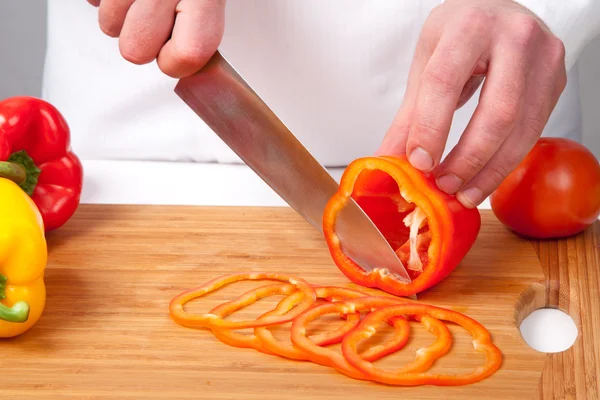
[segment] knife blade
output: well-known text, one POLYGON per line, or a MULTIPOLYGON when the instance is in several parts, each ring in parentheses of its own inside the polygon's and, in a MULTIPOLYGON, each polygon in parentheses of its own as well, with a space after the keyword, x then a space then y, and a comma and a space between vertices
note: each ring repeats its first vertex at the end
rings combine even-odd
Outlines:
MULTIPOLYGON (((194 75, 180 79, 176 85, 175 92, 240 158, 284 200, 322 234, 322 217, 326 204, 338 189, 338 184, 327 171, 307 150, 219 52, 216 52, 206 65, 194 75)), ((408 283, 411 279, 401 261, 378 229, 364 212, 354 201, 350 201, 339 214, 336 227, 344 252, 366 271, 371 271, 376 268, 386 269, 400 280, 408 283)))

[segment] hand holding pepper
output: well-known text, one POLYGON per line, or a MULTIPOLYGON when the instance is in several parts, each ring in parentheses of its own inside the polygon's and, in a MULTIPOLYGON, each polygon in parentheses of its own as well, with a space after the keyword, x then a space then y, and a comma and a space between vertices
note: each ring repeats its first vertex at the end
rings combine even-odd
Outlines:
POLYGON ((440 189, 457 197, 465 207, 475 207, 483 201, 521 161, 537 141, 566 84, 565 50, 562 42, 554 36, 539 18, 527 9, 511 0, 447 0, 431 12, 424 25, 415 53, 404 101, 378 152, 380 154, 407 154, 412 165, 423 171, 433 171, 440 189), (463 105, 474 93, 487 75, 478 106, 459 142, 444 161, 440 163, 455 110, 463 105))

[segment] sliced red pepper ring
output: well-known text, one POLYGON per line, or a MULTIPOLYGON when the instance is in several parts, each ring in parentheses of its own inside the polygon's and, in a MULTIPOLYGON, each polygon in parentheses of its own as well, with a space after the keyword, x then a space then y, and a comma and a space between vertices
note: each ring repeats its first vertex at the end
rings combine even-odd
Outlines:
MULTIPOLYGON (((236 299, 220 305, 212 309, 209 313, 224 318, 245 307, 263 298, 275 295, 289 295, 295 292, 299 297, 297 304, 301 302, 304 293, 296 291, 295 285, 281 283, 279 284, 274 284, 256 288, 243 294, 236 299)), ((233 347, 246 348, 251 348, 269 355, 276 355, 264 347, 255 334, 244 334, 228 329, 216 329, 210 329, 215 337, 222 342, 233 347)), ((259 318, 266 316, 278 311, 284 305, 281 301, 276 308, 258 317, 259 318)), ((288 308, 284 313, 290 310, 288 308)))
MULTIPOLYGON (((296 289, 294 285, 281 283, 266 286, 253 289, 243 294, 236 299, 220 305, 208 312, 224 318, 262 298, 274 295, 289 295, 279 302, 276 308, 258 317, 259 319, 271 315, 283 315, 301 302, 304 294, 296 289)), ((283 354, 278 354, 269 349, 254 333, 250 334, 242 334, 230 329, 212 329, 211 331, 217 339, 224 343, 233 347, 244 348, 251 348, 269 355, 275 355, 286 356, 283 354)), ((347 323, 353 328, 357 326, 359 321, 359 314, 347 323)), ((341 342, 342 336, 351 329, 347 329, 337 335, 337 342, 341 342)), ((320 340, 327 340, 329 337, 325 337, 320 340)), ((266 329, 264 328, 254 328, 257 329, 266 329)), ((295 358, 301 360, 301 357, 295 358)))
MULTIPOLYGON (((325 333, 309 336, 312 342, 320 346, 327 346, 333 344, 340 343, 343 338, 348 332, 356 327, 360 321, 360 313, 352 313, 350 314, 341 314, 340 317, 345 318, 352 323, 347 323, 335 330, 325 333)), ((350 299, 364 297, 368 297, 368 294, 354 289, 332 286, 322 286, 314 288, 318 298, 333 302, 344 301, 350 299)))
MULTIPOLYGON (((448 309, 444 309, 433 306, 417 304, 397 304, 391 306, 375 310, 364 318, 356 329, 350 332, 342 342, 342 350, 345 358, 353 367, 371 380, 391 385, 408 386, 424 385, 453 386, 471 384, 482 380, 491 375, 501 366, 502 356, 499 350, 492 342, 491 335, 482 325, 465 315, 448 309), (426 316, 443 321, 449 321, 460 325, 472 335, 475 350, 485 353, 486 361, 484 365, 477 368, 473 372, 461 375, 446 375, 403 369, 396 371, 389 372, 376 367, 370 362, 361 358, 357 351, 357 346, 360 341, 374 334, 379 323, 392 317, 401 315, 420 315, 423 321, 430 321, 426 316)), ((427 363, 431 356, 428 352, 416 353, 422 363, 427 363)), ((434 349, 438 351, 442 353, 442 349, 434 349)), ((307 312, 314 312, 313 308, 307 312)))
MULTIPOLYGON (((407 327, 402 325, 409 324, 404 317, 396 317, 387 322, 395 328, 396 333, 392 339, 383 345, 379 345, 365 350, 361 355, 364 359, 375 361, 404 347, 409 339, 407 327)), ((267 326, 260 328, 255 328, 255 334, 262 343, 264 348, 280 356, 292 359, 306 361, 311 359, 305 353, 293 345, 285 345, 275 339, 267 326)), ((341 318, 347 318, 347 322, 336 330, 321 334, 308 337, 315 345, 323 347, 341 342, 344 336, 358 325, 360 318, 360 312, 349 314, 341 314, 341 318)), ((332 286, 316 287, 317 297, 332 302, 337 302, 360 297, 371 297, 367 294, 353 289, 332 286)), ((282 301, 280 305, 286 305, 273 312, 285 312, 296 304, 299 299, 292 295, 282 301)))
POLYGON ((493 374, 502 364, 502 356, 499 350, 492 342, 490 333, 479 323, 456 311, 423 304, 396 297, 375 296, 353 289, 331 286, 311 286, 301 279, 277 274, 252 273, 225 276, 215 279, 196 289, 184 292, 171 301, 170 311, 174 320, 181 321, 181 314, 187 319, 189 314, 182 311, 186 302, 216 290, 221 287, 240 280, 272 280, 281 282, 248 291, 236 299, 213 308, 209 313, 191 317, 194 327, 208 327, 224 343, 237 347, 249 347, 268 354, 300 359, 331 367, 340 372, 353 378, 400 386, 431 385, 449 386, 475 383, 493 374), (468 373, 456 375, 445 375, 426 372, 436 360, 447 354, 452 344, 452 338, 447 326, 443 321, 449 321, 464 327, 473 337, 473 344, 476 350, 486 354, 485 364, 468 373), (409 318, 420 322, 428 331, 436 336, 436 341, 428 347, 417 350, 415 360, 403 368, 390 372, 374 367, 373 361, 402 349, 406 345, 410 332, 409 318), (278 294, 287 295, 276 307, 252 321, 233 322, 222 319, 264 297, 278 294), (347 321, 337 330, 307 337, 307 324, 325 314, 336 314, 347 321), (373 336, 382 321, 394 326, 395 336, 383 345, 374 346, 361 353, 357 351, 358 345, 364 340, 373 336), (275 340, 267 327, 292 321, 291 334, 292 346, 286 346, 275 340), (342 341, 341 354, 324 346, 342 341), (241 335, 232 330, 254 328, 254 335, 241 335), (366 312, 368 316, 360 323, 361 312, 366 312), (307 293, 311 300, 309 305, 306 301, 307 293), (319 298, 325 300, 325 304, 320 304, 319 298), (305 303, 304 311, 298 307, 305 303), (265 325, 264 319, 271 321, 265 325))
POLYGON ((243 273, 223 276, 212 280, 197 288, 185 291, 172 299, 169 306, 169 310, 173 320, 180 325, 190 327, 200 327, 212 329, 236 329, 253 328, 288 322, 304 311, 310 308, 316 302, 316 294, 314 288, 303 279, 276 273, 243 273), (260 319, 241 321, 228 321, 214 314, 208 313, 193 315, 186 312, 183 305, 196 298, 201 297, 231 283, 245 280, 256 281, 277 281, 291 284, 304 294, 302 301, 292 310, 284 315, 276 315, 264 316, 260 319))
POLYGON ((384 345, 379 345, 368 348, 360 354, 363 359, 373 362, 404 348, 408 341, 409 337, 409 331, 408 320, 403 317, 396 317, 389 320, 388 324, 393 326, 395 330, 395 333, 391 340, 387 341, 384 345))
MULTIPOLYGON (((299 315, 293 320, 291 334, 292 343, 309 356, 309 360, 315 363, 331 367, 344 374, 353 378, 363 380, 369 380, 360 370, 355 368, 345 359, 344 355, 328 348, 315 345, 306 335, 307 325, 321 316, 329 314, 350 314, 362 311, 369 311, 381 307, 402 304, 402 300, 393 298, 386 297, 370 296, 371 297, 358 298, 346 301, 337 302, 315 306, 299 315)), ((410 327, 408 323, 401 323, 402 319, 392 320, 397 327, 395 334, 400 337, 408 336, 410 331, 410 327)), ((403 343, 402 339, 399 343, 403 343)))
MULTIPOLYGON (((276 340, 267 327, 255 328, 255 334, 243 334, 227 329, 212 329, 213 335, 222 342, 234 347, 245 348, 252 348, 265 354, 276 355, 297 360, 309 360, 307 355, 292 345, 286 345, 276 340)), ((280 283, 256 288, 241 295, 236 299, 219 305, 209 312, 224 318, 262 298, 274 295, 287 295, 287 297, 280 301, 276 308, 258 317, 259 319, 270 315, 283 315, 300 303, 303 297, 303 293, 296 290, 294 285, 280 283)), ((408 339, 406 327, 400 325, 408 322, 402 317, 397 317, 389 324, 394 326, 397 332, 393 339, 386 344, 367 349, 361 356, 372 361, 394 352, 405 345, 408 339)), ((360 321, 360 312, 341 316, 348 318, 343 326, 335 330, 321 334, 311 336, 310 340, 318 346, 325 346, 341 342, 343 338, 348 332, 356 327, 360 321)), ((330 301, 341 301, 354 298, 369 297, 366 293, 347 288, 331 286, 314 288, 318 298, 330 301)))
MULTIPOLYGON (((269 327, 259 327, 254 329, 256 337, 261 341, 263 347, 280 356, 296 360, 309 360, 307 354, 292 345, 285 344, 277 340, 269 329, 269 327)), ((336 330, 310 337, 311 342, 318 346, 325 346, 336 343, 339 343, 348 332, 356 327, 360 321, 360 313, 352 313, 344 316, 346 316, 346 322, 336 330)), ((367 294, 356 290, 338 287, 315 287, 317 298, 326 299, 329 301, 336 301, 336 299, 345 299, 369 296, 367 294)), ((301 298, 299 292, 281 301, 280 305, 282 305, 272 312, 275 314, 279 313, 284 314, 297 305, 301 298)))
MULTIPOLYGON (((436 340, 432 345, 417 350, 415 360, 410 364, 396 371, 397 374, 409 372, 423 372, 428 370, 436 360, 447 354, 451 347, 452 343, 452 336, 446 324, 438 319, 425 315, 426 316, 413 315, 412 318, 418 321, 431 333, 436 336, 436 340)), ((353 336, 360 337, 359 341, 370 338, 376 333, 377 325, 380 321, 374 321, 374 325, 364 326, 360 326, 356 328, 353 336)), ((384 347, 386 351, 384 355, 390 355, 403 348, 408 338, 396 337, 391 342, 404 340, 403 346, 390 346, 388 342, 384 347)), ((378 359, 371 356, 371 352, 378 351, 377 347, 370 348, 366 358, 364 353, 359 355, 360 359, 372 362, 378 359)), ((344 355, 348 360, 348 354, 344 353, 344 348, 341 349, 344 355)), ((396 321, 397 316, 393 316, 392 320, 396 321)), ((404 318, 404 323, 408 323, 404 318)), ((350 355, 356 355, 356 352, 350 355)))
POLYGON ((479 231, 481 222, 479 210, 464 208, 457 199, 439 190, 433 176, 414 169, 404 156, 396 157, 369 157, 357 159, 348 165, 340 181, 339 189, 328 202, 323 215, 323 231, 331 255, 336 265, 352 282, 367 287, 373 287, 398 296, 412 296, 434 286, 447 276, 455 269, 474 243, 479 231), (335 227, 338 214, 351 198, 355 200, 380 230, 406 266, 412 281, 407 284, 385 269, 375 269, 367 273, 343 252, 341 241, 336 233, 335 227))

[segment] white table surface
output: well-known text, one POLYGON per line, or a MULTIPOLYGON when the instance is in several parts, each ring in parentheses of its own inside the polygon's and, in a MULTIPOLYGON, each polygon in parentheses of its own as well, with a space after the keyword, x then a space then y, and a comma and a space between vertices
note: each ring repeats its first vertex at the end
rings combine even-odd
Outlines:
MULTIPOLYGON (((131 161, 83 160, 85 178, 81 202, 89 204, 154 204, 177 205, 213 205, 288 206, 285 202, 255 174, 245 166, 213 164, 131 161)), ((542 309, 531 314, 521 325, 521 331, 526 342, 535 349, 546 352, 555 352, 565 350, 573 344, 577 334, 577 330, 571 318, 558 310, 542 309)), ((341 175, 342 169, 329 170, 337 181, 341 175)), ((479 209, 490 209, 489 202, 485 201, 479 209)))

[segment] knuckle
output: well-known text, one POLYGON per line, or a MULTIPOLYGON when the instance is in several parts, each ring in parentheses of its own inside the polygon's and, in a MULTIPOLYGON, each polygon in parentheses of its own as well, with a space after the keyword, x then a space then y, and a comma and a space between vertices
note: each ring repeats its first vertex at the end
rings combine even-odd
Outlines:
POLYGON ((171 57, 173 63, 187 67, 199 69, 203 67, 210 59, 218 49, 222 36, 222 32, 217 31, 210 34, 204 35, 200 40, 190 43, 186 43, 175 41, 171 57))
POLYGON ((563 69, 560 74, 559 78, 558 79, 558 89, 559 93, 562 93, 565 89, 567 85, 568 81, 567 75, 565 70, 563 69))
POLYGON ((421 120, 416 122, 413 128, 414 137, 418 138, 419 142, 430 143, 439 141, 443 134, 442 130, 438 127, 430 123, 421 120))
POLYGON ((513 19, 513 25, 512 29, 514 33, 515 40, 520 47, 529 47, 537 40, 539 36, 542 32, 542 28, 538 21, 534 17, 527 15, 522 15, 513 19))
POLYGON ((393 130, 398 133, 403 134, 407 134, 409 133, 411 128, 411 124, 406 122, 393 122, 393 130))
POLYGON ((175 45, 167 51, 160 53, 158 59, 158 65, 161 71, 167 75, 174 78, 181 78, 192 74, 203 67, 211 58, 217 49, 217 47, 207 46, 197 46, 183 49, 182 46, 175 45))
POLYGON ((493 15, 487 12, 481 8, 476 6, 472 6, 465 9, 462 15, 461 26, 465 31, 472 32, 480 32, 488 28, 493 19, 493 15))
POLYGON ((554 66, 559 68, 564 65, 565 61, 566 54, 566 50, 563 41, 556 37, 551 37, 549 47, 550 45, 549 55, 550 61, 554 66))
POLYGON ((213 52, 206 48, 201 46, 193 48, 185 49, 179 49, 173 53, 173 61, 177 64, 188 66, 192 66, 200 68, 209 60, 213 53, 213 52))
POLYGON ((474 6, 470 6, 466 8, 465 8, 463 12, 463 21, 466 23, 470 22, 472 23, 476 23, 480 22, 483 16, 483 14, 480 8, 474 6))
POLYGON ((564 63, 559 69, 556 75, 555 88, 555 95, 560 96, 567 86, 568 80, 566 69, 564 63))
POLYGON ((509 164, 503 163, 498 163, 489 166, 487 172, 490 180, 496 184, 500 184, 509 174, 511 170, 509 164))
POLYGON ((546 122, 540 115, 530 115, 525 117, 522 125, 523 125, 522 135, 524 139, 528 142, 534 142, 538 140, 541 136, 546 122))
POLYGON ((489 104, 489 119, 495 131, 502 130, 507 127, 515 125, 518 120, 520 112, 520 102, 512 96, 506 95, 502 96, 499 96, 489 104))
POLYGON ((481 153, 473 151, 465 153, 460 161, 467 167, 470 172, 471 170, 471 175, 475 175, 476 172, 480 170, 485 166, 486 162, 485 158, 481 153))
POLYGON ((458 85, 458 78, 456 72, 448 66, 439 66, 435 68, 427 68, 424 72, 424 76, 423 78, 427 86, 434 88, 435 91, 442 95, 448 95, 453 93, 456 89, 458 85))

